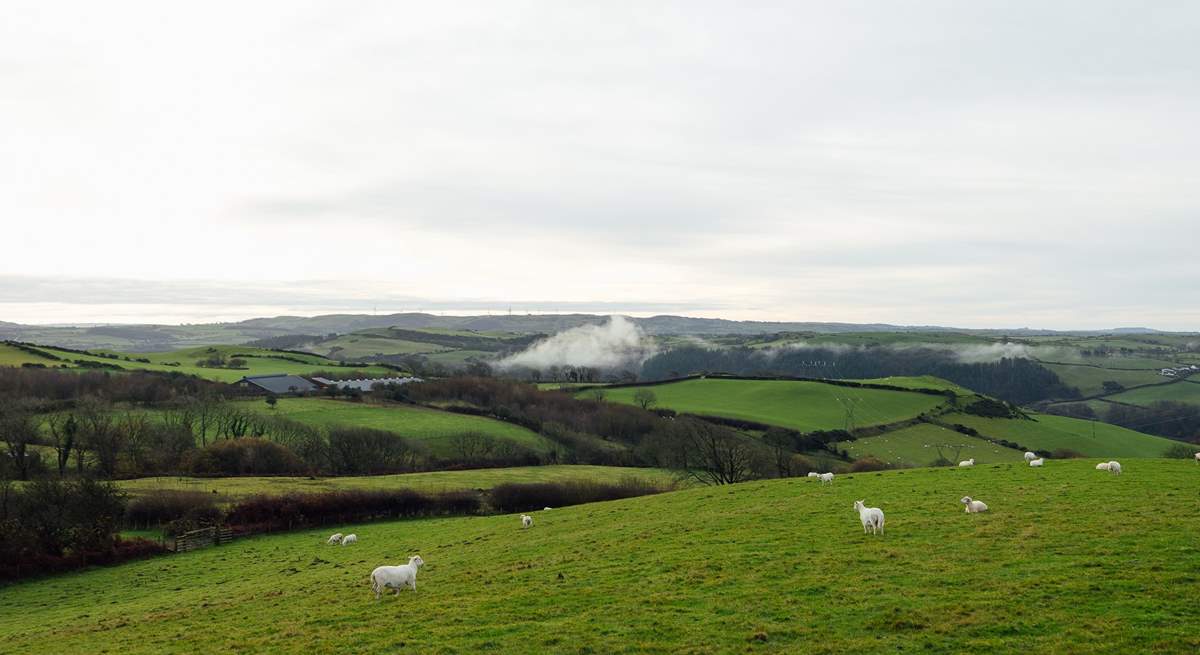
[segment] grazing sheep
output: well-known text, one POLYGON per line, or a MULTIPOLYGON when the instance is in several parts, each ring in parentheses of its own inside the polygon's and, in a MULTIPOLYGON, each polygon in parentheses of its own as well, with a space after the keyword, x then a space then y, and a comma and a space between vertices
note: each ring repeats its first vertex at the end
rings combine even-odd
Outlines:
POLYGON ((1096 470, 1102 470, 1106 471, 1110 470, 1110 462, 1101 462, 1096 465, 1096 470))
POLYGON ((828 473, 823 473, 818 476, 819 479, 822 484, 832 483, 835 475, 831 472, 826 472, 828 473))
POLYGON ((1196 452, 1198 453, 1195 453, 1195 459, 1197 464, 1200 464, 1200 452, 1196 452))
POLYGON ((1024 453, 1024 459, 1028 462, 1038 458, 1036 453, 1028 451, 1024 453))
POLYGON ((819 477, 820 474, 814 471, 810 471, 807 475, 807 477, 811 478, 815 478, 819 477))
POLYGON ((348 534, 341 540, 341 545, 344 546, 357 543, 357 538, 356 534, 348 534))
POLYGON ((522 528, 525 529, 531 527, 533 524, 533 520, 531 516, 522 514, 521 516, 522 528))
POLYGON ((554 508, 546 506, 548 507, 544 507, 543 511, 550 511, 554 508))
POLYGON ((1117 475, 1121 474, 1122 470, 1120 462, 1114 461, 1110 461, 1108 470, 1112 473, 1117 475))
POLYGON ((965 513, 975 513, 987 511, 988 507, 985 503, 975 500, 968 496, 965 496, 959 501, 965 505, 965 513))
POLYGON ((871 534, 883 534, 884 528, 884 515, 881 509, 877 508, 869 508, 864 506, 863 500, 859 500, 854 502, 854 509, 858 511, 865 535, 869 530, 871 534))
POLYGON ((1038 458, 1033 460, 1029 460, 1029 466, 1034 467, 1039 467, 1043 466, 1044 462, 1044 458, 1038 458))
POLYGON ((423 559, 419 555, 410 557, 409 564, 397 566, 380 566, 373 570, 371 574, 372 588, 378 601, 383 590, 389 588, 395 588, 397 597, 402 588, 406 586, 416 592, 416 577, 418 569, 424 564, 423 559))
POLYGON ((967 460, 959 462, 959 467, 971 467, 975 465, 975 460, 976 459, 972 458, 967 460))
POLYGON ((334 545, 338 544, 342 541, 343 537, 342 533, 335 533, 328 538, 327 545, 334 545))

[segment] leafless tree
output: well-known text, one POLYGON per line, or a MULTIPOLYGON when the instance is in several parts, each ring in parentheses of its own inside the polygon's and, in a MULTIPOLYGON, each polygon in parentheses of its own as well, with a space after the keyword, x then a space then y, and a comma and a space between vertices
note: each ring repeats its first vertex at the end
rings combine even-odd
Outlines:
POLYGON ((28 408, 13 403, 0 407, 0 438, 6 444, 8 459, 15 468, 19 479, 27 480, 29 476, 30 458, 29 446, 35 444, 38 436, 38 427, 32 413, 28 408))
POLYGON ((636 403, 644 410, 649 410, 657 401, 657 396, 651 389, 642 388, 635 392, 633 398, 636 403))
POLYGON ((65 471, 69 463, 70 456, 75 447, 79 431, 79 423, 74 414, 51 413, 47 416, 46 423, 51 439, 51 444, 56 452, 56 463, 60 479, 65 476, 65 471))

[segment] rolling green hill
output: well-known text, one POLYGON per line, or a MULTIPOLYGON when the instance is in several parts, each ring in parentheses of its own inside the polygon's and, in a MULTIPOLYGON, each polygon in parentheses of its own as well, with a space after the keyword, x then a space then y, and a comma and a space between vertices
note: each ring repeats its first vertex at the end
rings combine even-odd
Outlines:
POLYGON ((1023 461, 1023 452, 991 443, 983 439, 962 434, 953 430, 933 424, 922 423, 876 436, 838 444, 854 457, 872 456, 890 464, 910 466, 930 466, 940 455, 955 463, 968 458, 975 458, 977 464, 1023 461))
POLYGON ((377 405, 319 398, 280 398, 275 408, 271 409, 261 400, 238 401, 239 405, 257 412, 289 418, 307 424, 326 427, 335 425, 371 428, 392 432, 427 444, 436 454, 445 454, 450 445, 448 440, 452 436, 468 432, 475 432, 514 442, 527 447, 543 451, 551 449, 554 443, 532 431, 516 425, 485 417, 460 414, 410 405, 377 405))
POLYGON ((708 378, 682 381, 649 386, 607 389, 603 391, 605 398, 615 402, 634 403, 634 394, 641 389, 650 389, 657 397, 656 406, 683 412, 719 416, 758 422, 804 431, 838 429, 845 425, 846 404, 854 404, 856 426, 863 426, 889 423, 913 417, 946 403, 943 397, 912 392, 847 387, 808 381, 766 380, 743 380, 708 378))
POLYGON ((1089 421, 1045 414, 1033 414, 1034 420, 986 418, 961 414, 944 417, 947 422, 960 423, 976 429, 985 437, 1016 442, 1027 448, 1042 450, 1069 449, 1090 457, 1159 457, 1170 447, 1179 443, 1165 438, 1148 435, 1118 426, 1095 421, 1089 421))
POLYGON ((1200 375, 1195 375, 1188 379, 1166 385, 1159 385, 1131 390, 1105 397, 1113 401, 1138 405, 1148 405, 1160 401, 1170 401, 1200 404, 1200 375))
POLYGON ((515 515, 353 525, 240 540, 229 545, 12 585, 0 592, 0 629, 6 650, 19 653, 314 652, 537 653, 1072 653, 1193 653, 1200 649, 1195 600, 1200 595, 1197 469, 1190 461, 1127 460, 1121 477, 1093 470, 1094 461, 1075 460, 1033 469, 1019 464, 843 475, 828 487, 803 479, 697 488, 656 496, 537 512, 533 529, 521 530, 515 515), (416 591, 374 601, 367 578, 375 565, 400 563, 417 552, 426 560, 416 591), (851 503, 858 498, 887 512, 886 535, 864 536, 851 503), (355 532, 361 541, 353 547, 325 547, 324 538, 333 531, 355 532), (991 512, 967 515, 957 501, 964 493, 986 501, 991 512))

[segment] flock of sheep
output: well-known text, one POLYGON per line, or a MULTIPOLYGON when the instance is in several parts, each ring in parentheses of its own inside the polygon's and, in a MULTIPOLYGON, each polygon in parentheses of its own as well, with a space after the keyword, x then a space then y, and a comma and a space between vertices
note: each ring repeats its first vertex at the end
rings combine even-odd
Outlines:
MULTIPOLYGON (((380 566, 373 570, 370 576, 371 586, 377 601, 385 590, 394 589, 397 596, 403 588, 409 588, 415 592, 417 571, 425 562, 418 554, 409 558, 408 564, 396 566, 380 566)), ((866 507, 863 499, 854 502, 853 509, 857 511, 865 534, 884 534, 885 515, 879 507, 866 507)), ((988 511, 988 505, 967 495, 960 499, 966 513, 978 513, 988 511)), ((356 534, 335 533, 328 538, 327 544, 345 546, 357 543, 358 539, 356 534)), ((1097 463, 1095 468, 1119 475, 1122 471, 1120 462, 1115 461, 1097 463)), ((1032 452, 1026 452, 1023 457, 1030 467, 1042 467, 1045 459, 1032 452)), ((822 485, 832 483, 835 475, 831 472, 822 473, 810 472, 807 477, 818 479, 822 485)), ((521 529, 531 528, 534 522, 533 517, 526 514, 520 514, 521 529)), ((959 467, 973 467, 976 461, 972 458, 959 462, 959 467)), ((1200 451, 1195 454, 1195 462, 1200 466, 1200 451)), ((551 507, 545 507, 543 511, 551 511, 551 507)))

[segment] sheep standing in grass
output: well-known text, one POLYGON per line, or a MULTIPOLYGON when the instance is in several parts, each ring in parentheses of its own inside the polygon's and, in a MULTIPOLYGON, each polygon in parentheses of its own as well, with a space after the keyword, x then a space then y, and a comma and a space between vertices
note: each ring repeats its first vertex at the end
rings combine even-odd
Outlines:
POLYGON ((522 514, 521 516, 522 528, 525 529, 530 528, 533 524, 533 520, 531 516, 522 514))
POLYGON ((1036 453, 1028 451, 1024 453, 1024 459, 1028 462, 1038 458, 1036 453))
POLYGON ((832 483, 835 475, 831 472, 826 472, 828 473, 823 473, 818 476, 819 479, 822 484, 832 483))
POLYGON ((988 507, 985 503, 975 500, 968 496, 964 496, 960 501, 964 504, 966 513, 977 513, 987 511, 988 507))
POLYGON ((864 507, 864 500, 859 500, 854 502, 854 509, 858 511, 865 535, 868 531, 872 534, 883 534, 884 528, 884 515, 881 509, 864 507))
POLYGON ((342 541, 343 537, 342 533, 335 533, 328 538, 327 545, 337 545, 342 541))
POLYGON ((1029 461, 1029 466, 1034 467, 1042 467, 1044 463, 1044 458, 1037 458, 1029 461))
POLYGON ((1108 470, 1112 473, 1117 475, 1121 474, 1122 470, 1120 462, 1114 461, 1110 461, 1108 470))
POLYGON ((1198 453, 1195 453, 1195 460, 1198 465, 1200 465, 1200 452, 1196 452, 1198 453))
POLYGON ((959 467, 971 467, 975 465, 975 460, 976 459, 972 458, 967 460, 959 462, 959 467))
POLYGON ((1110 462, 1101 462, 1096 465, 1096 470, 1102 470, 1106 471, 1110 470, 1110 462))
POLYGON ((378 601, 383 590, 389 588, 394 588, 398 597, 402 588, 406 586, 416 592, 416 577, 418 569, 424 564, 423 559, 419 555, 410 557, 409 564, 397 566, 379 566, 371 572, 371 580, 372 588, 378 601))
POLYGON ((356 534, 348 534, 341 540, 341 545, 344 546, 357 543, 357 538, 356 534))

